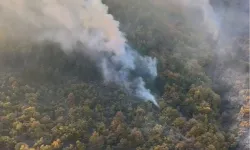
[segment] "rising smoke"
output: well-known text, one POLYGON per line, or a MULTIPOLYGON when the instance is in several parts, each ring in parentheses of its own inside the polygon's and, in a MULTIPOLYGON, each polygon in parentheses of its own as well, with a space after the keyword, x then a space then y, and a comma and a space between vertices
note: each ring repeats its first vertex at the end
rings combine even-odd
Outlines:
MULTIPOLYGON (((180 5, 183 11, 183 15, 184 15, 186 20, 191 26, 198 27, 198 25, 196 21, 194 20, 199 17, 199 21, 208 32, 208 34, 211 34, 214 39, 218 38, 218 34, 219 30, 218 25, 219 27, 219 22, 218 17, 214 11, 213 7, 210 5, 209 0, 177 0, 175 5, 180 5), (187 13, 191 11, 194 11, 190 13, 187 13)), ((204 31, 204 28, 203 29, 204 31)))
POLYGON ((105 82, 113 82, 119 85, 129 93, 134 95, 144 100, 153 102, 157 107, 158 105, 154 97, 151 93, 145 86, 144 78, 151 79, 153 80, 157 75, 156 64, 156 59, 154 58, 142 56, 127 45, 126 40, 123 34, 119 29, 119 22, 115 21, 112 15, 108 14, 108 7, 101 2, 101 0, 17 0, 0 1, 0 29, 3 33, 5 39, 12 40, 36 42, 40 42, 45 40, 49 40, 60 44, 62 48, 65 52, 69 53, 77 47, 82 46, 82 51, 96 61, 102 72, 105 82))

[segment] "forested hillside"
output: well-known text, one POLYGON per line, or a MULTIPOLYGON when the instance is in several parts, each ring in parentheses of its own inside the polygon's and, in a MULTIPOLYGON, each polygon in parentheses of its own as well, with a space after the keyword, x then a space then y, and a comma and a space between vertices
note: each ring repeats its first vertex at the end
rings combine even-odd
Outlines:
MULTIPOLYGON (((218 66, 214 65, 217 54, 214 49, 217 42, 206 28, 206 24, 199 23, 202 19, 198 10, 181 10, 178 4, 171 2, 144 0, 102 0, 109 8, 109 13, 120 22, 120 29, 124 32, 129 44, 141 54, 156 57, 157 63, 158 75, 154 82, 147 82, 146 86, 155 94, 159 107, 148 101, 144 101, 128 94, 119 86, 115 84, 103 82, 102 74, 92 59, 78 51, 67 54, 63 51, 58 43, 48 41, 38 44, 4 40, 4 34, 0 35, 0 150, 117 150, 233 150, 239 148, 242 137, 240 132, 249 128, 249 109, 250 91, 247 84, 248 78, 243 81, 239 79, 238 84, 229 84, 219 78, 222 73, 214 77, 213 73, 218 66), (228 93, 234 88, 239 89, 233 92, 241 96, 241 100, 234 108, 227 98, 228 93), (240 122, 235 120, 240 113, 240 122), (229 121, 236 121, 237 127, 231 127, 236 124, 229 121), (186 17, 195 15, 194 19, 186 17), (225 109, 233 108, 229 111, 225 109)), ((225 60, 222 68, 231 67, 235 63, 245 75, 249 70, 248 58, 244 57, 248 53, 249 37, 242 35, 236 38, 235 45, 243 53, 225 60)))

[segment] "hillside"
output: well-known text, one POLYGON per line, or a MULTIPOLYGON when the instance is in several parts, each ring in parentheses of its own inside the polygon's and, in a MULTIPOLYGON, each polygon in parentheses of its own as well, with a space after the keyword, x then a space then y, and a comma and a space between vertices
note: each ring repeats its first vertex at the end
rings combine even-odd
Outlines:
MULTIPOLYGON (((239 148, 243 150, 241 139, 245 139, 241 132, 249 129, 249 122, 244 120, 249 119, 249 91, 247 74, 249 70, 249 63, 246 57, 249 39, 245 33, 238 35, 234 41, 234 47, 229 48, 232 53, 221 56, 215 49, 219 45, 213 36, 214 33, 207 29, 208 24, 202 24, 202 14, 196 13, 202 10, 186 8, 177 2, 170 1, 132 0, 121 1, 115 0, 102 0, 108 6, 108 10, 120 24, 120 30, 124 33, 129 45, 142 55, 148 55, 157 59, 157 76, 153 82, 146 79, 146 87, 153 92, 160 107, 156 107, 151 101, 145 101, 127 92, 120 86, 114 83, 104 83, 103 74, 95 60, 78 50, 66 54, 58 43, 47 41, 39 43, 26 43, 18 41, 0 39, 0 150, 7 150, 127 150, 233 150, 239 148), (224 76, 230 68, 237 75, 237 80, 232 76, 224 76), (232 83, 226 81, 236 80, 232 83), (236 49, 240 51, 231 50, 236 49)), ((213 7, 220 5, 212 2, 213 7)), ((242 25, 244 29, 247 25, 242 25)))

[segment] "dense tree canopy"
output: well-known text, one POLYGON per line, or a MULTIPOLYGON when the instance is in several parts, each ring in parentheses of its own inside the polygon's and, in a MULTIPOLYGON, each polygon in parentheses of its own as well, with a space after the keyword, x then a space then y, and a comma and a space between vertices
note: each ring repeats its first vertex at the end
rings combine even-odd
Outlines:
MULTIPOLYGON (((108 150, 117 149, 150 150, 222 150, 235 149, 237 145, 239 130, 234 131, 223 128, 222 124, 223 100, 220 93, 213 90, 211 77, 207 74, 207 70, 212 62, 215 54, 211 50, 213 46, 212 41, 205 32, 197 32, 198 28, 193 28, 180 12, 173 5, 172 9, 165 10, 163 5, 159 3, 153 4, 147 0, 144 4, 141 0, 129 0, 123 1, 103 0, 109 7, 110 13, 121 22, 121 30, 125 32, 129 43, 140 53, 156 57, 158 61, 158 76, 154 84, 149 84, 150 89, 158 95, 157 100, 160 107, 155 107, 152 103, 142 101, 125 93, 122 89, 112 84, 104 84, 100 73, 94 62, 80 52, 74 52, 70 54, 65 54, 56 43, 46 42, 41 44, 19 43, 5 41, 0 43, 0 149, 9 150, 54 150, 58 149, 69 150, 108 150)), ((244 129, 250 126, 246 120, 249 119, 249 91, 247 88, 239 93, 244 97, 244 106, 235 111, 239 113, 242 119, 240 125, 244 129)))

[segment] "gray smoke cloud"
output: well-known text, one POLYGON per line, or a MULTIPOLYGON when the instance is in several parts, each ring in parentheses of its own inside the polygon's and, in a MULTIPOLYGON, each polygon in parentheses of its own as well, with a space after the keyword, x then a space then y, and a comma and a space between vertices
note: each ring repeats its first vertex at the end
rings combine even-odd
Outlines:
POLYGON ((121 86, 128 92, 142 99, 153 103, 158 106, 154 96, 145 86, 144 78, 153 79, 157 76, 156 59, 149 57, 144 57, 127 45, 125 37, 119 29, 119 22, 115 21, 112 15, 108 14, 108 7, 101 2, 101 0, 17 0, 0 1, 0 28, 2 40, 12 40, 36 42, 47 40, 59 43, 65 52, 69 53, 74 49, 83 46, 82 51, 87 54, 95 60, 102 71, 105 82, 113 82, 121 86))
POLYGON ((174 5, 179 5, 183 11, 183 15, 184 15, 187 22, 190 23, 191 26, 197 27, 197 24, 195 24, 195 18, 200 18, 200 21, 199 21, 203 26, 207 33, 211 34, 214 39, 215 39, 218 37, 219 27, 218 29, 219 23, 219 19, 215 12, 214 11, 213 7, 210 4, 209 0, 178 0, 174 2, 176 4, 174 5), (192 13, 187 13, 187 12, 191 12, 192 13))

